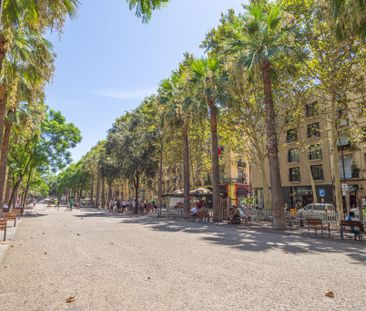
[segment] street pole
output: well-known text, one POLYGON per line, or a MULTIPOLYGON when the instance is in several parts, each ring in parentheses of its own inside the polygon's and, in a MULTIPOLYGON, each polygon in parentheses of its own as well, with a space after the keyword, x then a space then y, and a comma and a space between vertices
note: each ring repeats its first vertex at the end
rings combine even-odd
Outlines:
MULTIPOLYGON (((344 145, 342 142, 340 138, 339 139, 339 140, 341 148, 341 156, 342 164, 343 178, 343 182, 346 183, 347 181, 345 169, 344 152, 344 145)), ((349 215, 350 211, 350 198, 349 191, 347 190, 344 192, 345 196, 346 205, 347 215, 349 215)), ((337 169, 339 168, 334 168, 337 169)))

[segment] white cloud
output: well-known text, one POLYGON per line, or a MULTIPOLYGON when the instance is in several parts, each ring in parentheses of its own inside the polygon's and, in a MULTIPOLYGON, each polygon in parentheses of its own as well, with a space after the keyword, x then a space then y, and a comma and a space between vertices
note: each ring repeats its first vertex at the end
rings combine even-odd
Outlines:
POLYGON ((152 87, 150 88, 131 90, 110 89, 108 89, 94 90, 93 93, 101 96, 120 99, 142 99, 155 93, 157 89, 152 87))

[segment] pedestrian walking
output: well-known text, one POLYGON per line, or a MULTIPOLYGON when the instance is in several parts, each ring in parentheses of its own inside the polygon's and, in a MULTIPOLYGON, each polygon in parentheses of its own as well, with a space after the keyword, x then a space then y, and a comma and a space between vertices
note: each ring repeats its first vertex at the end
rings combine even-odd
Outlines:
POLYGON ((70 199, 69 204, 69 208, 72 213, 74 206, 74 200, 72 199, 70 199))

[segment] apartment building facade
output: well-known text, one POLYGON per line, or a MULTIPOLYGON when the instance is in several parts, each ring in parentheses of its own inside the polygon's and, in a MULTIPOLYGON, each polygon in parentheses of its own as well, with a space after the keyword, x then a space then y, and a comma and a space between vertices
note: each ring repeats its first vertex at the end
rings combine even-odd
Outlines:
MULTIPOLYGON (((319 112, 318 104, 315 99, 303 108, 302 117, 296 122, 289 121, 278 133, 281 180, 285 204, 289 206, 303 206, 313 202, 313 196, 311 176, 312 175, 318 202, 334 203, 334 197, 333 175, 334 169, 332 161, 333 151, 338 154, 339 167, 335 169, 339 170, 343 190, 344 207, 349 201, 350 207, 355 206, 365 201, 366 195, 366 144, 364 139, 355 139, 354 134, 360 129, 366 133, 366 118, 359 103, 352 103, 350 111, 339 115, 344 120, 339 120, 341 130, 345 133, 340 135, 337 148, 333 148, 330 136, 331 130, 330 124, 325 114, 319 112)), ((253 166, 251 180, 254 194, 257 198, 259 204, 263 199, 261 194, 263 189, 261 172, 253 166)), ((267 176, 269 176, 268 162, 267 164, 267 176)))

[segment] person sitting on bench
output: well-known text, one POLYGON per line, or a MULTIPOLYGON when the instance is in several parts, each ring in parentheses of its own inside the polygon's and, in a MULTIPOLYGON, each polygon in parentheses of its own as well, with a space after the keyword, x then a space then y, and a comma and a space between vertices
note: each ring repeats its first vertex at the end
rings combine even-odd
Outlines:
POLYGON ((240 212, 236 206, 234 205, 230 210, 230 215, 229 224, 239 224, 241 223, 240 212))

